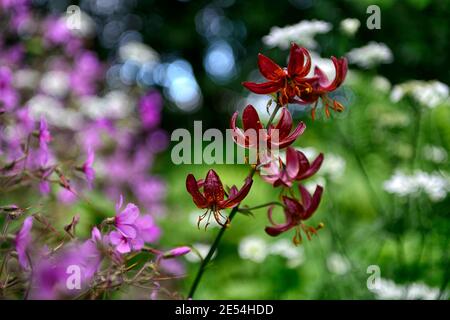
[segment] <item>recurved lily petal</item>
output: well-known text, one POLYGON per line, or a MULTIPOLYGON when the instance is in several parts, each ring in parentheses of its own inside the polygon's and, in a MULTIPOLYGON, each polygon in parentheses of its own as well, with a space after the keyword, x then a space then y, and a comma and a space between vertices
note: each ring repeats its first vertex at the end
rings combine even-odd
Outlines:
POLYGON ((251 188, 253 181, 252 179, 247 178, 242 188, 237 192, 233 191, 232 195, 230 191, 230 197, 226 200, 220 203, 219 206, 222 208, 230 208, 235 206, 241 202, 248 194, 251 188))
POLYGON ((302 78, 306 76, 309 72, 311 67, 311 58, 309 52, 304 48, 299 47, 297 44, 293 43, 291 46, 288 67, 288 75, 296 80, 302 81, 301 77, 302 78), (306 59, 306 64, 304 63, 306 59))
POLYGON ((293 122, 291 114, 288 110, 287 108, 282 108, 280 117, 275 129, 279 130, 278 134, 280 139, 280 140, 288 136, 292 128, 293 122))
POLYGON ((328 86, 329 84, 330 86, 330 82, 327 75, 322 71, 322 69, 317 66, 316 66, 314 70, 314 74, 316 77, 320 88, 323 88, 328 86))
POLYGON ((243 82, 242 85, 252 92, 256 93, 257 94, 267 94, 274 93, 281 89, 283 85, 283 80, 281 81, 270 81, 262 83, 247 82, 243 82))
POLYGON ((249 129, 253 129, 259 131, 257 130, 263 129, 259 116, 256 110, 252 105, 249 105, 244 109, 242 117, 243 127, 245 131, 249 129))
POLYGON ((299 152, 293 148, 289 147, 288 146, 286 153, 286 173, 290 180, 292 180, 298 175, 300 167, 299 164, 298 158, 298 154, 299 152))
POLYGON ((287 231, 294 227, 293 223, 287 222, 286 223, 273 226, 269 227, 266 227, 265 230, 266 233, 271 236, 277 236, 282 233, 287 231))
POLYGON ((204 208, 208 207, 208 203, 204 196, 200 193, 198 184, 195 178, 192 174, 189 174, 186 179, 186 186, 187 190, 191 195, 195 204, 198 208, 204 209, 204 208))
POLYGON ((236 121, 239 113, 236 111, 233 115, 230 122, 230 126, 233 131, 232 136, 233 140, 239 145, 243 147, 248 147, 249 142, 242 129, 238 128, 236 125, 236 121))
POLYGON ((305 131, 306 127, 306 125, 302 122, 300 122, 295 129, 290 135, 279 142, 278 147, 281 149, 286 147, 292 144, 297 138, 299 136, 305 131))
POLYGON ((305 210, 304 206, 295 199, 285 196, 283 196, 283 202, 288 213, 294 217, 299 216, 301 216, 302 212, 303 214, 305 210))
POLYGON ((319 83, 321 91, 329 92, 333 91, 339 87, 344 81, 347 73, 348 68, 347 59, 345 58, 341 58, 331 57, 333 63, 335 68, 335 78, 330 82, 328 78, 320 68, 316 67, 315 71, 315 75, 319 77, 319 83))
POLYGON ((302 152, 301 155, 300 157, 304 157, 304 159, 306 159, 306 164, 303 159, 300 163, 300 167, 296 180, 303 180, 308 178, 315 174, 320 168, 323 162, 324 158, 323 154, 321 152, 317 158, 312 162, 311 166, 308 161, 302 152))
POLYGON ((277 236, 282 233, 287 231, 295 226, 295 224, 292 219, 292 216, 285 211, 284 212, 283 210, 286 221, 284 223, 280 224, 275 223, 273 219, 273 206, 271 206, 268 210, 268 216, 269 220, 273 226, 270 226, 265 228, 265 232, 271 236, 277 236))
MULTIPOLYGON (((302 220, 306 220, 312 216, 312 215, 317 209, 319 205, 323 191, 323 187, 319 185, 318 185, 312 197, 309 201, 310 201, 310 203, 306 210, 306 211, 302 217, 302 220)), ((303 191, 302 194, 302 200, 305 201, 303 198, 303 191)))
POLYGON ((277 64, 269 58, 264 55, 260 53, 258 56, 258 66, 261 73, 265 78, 272 81, 276 81, 280 79, 282 77, 286 75, 284 70, 277 64))

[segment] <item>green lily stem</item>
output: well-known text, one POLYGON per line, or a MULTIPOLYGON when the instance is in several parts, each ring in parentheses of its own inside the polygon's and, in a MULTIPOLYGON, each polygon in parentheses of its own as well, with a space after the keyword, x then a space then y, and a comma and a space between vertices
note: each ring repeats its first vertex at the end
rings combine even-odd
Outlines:
MULTIPOLYGON (((188 299, 192 299, 205 271, 206 268, 217 249, 225 231, 228 227, 222 227, 216 237, 208 253, 205 258, 202 262, 193 283, 191 287, 188 295, 188 299)), ((278 111, 281 109, 282 105, 278 103, 270 117, 266 127, 267 129, 271 125, 278 111)), ((230 224, 239 209, 239 204, 232 209, 228 218, 230 224)), ((248 176, 249 178, 253 178, 253 177, 256 172, 256 166, 252 166, 248 176)))
POLYGON ((239 212, 244 211, 249 211, 258 209, 263 208, 274 205, 283 206, 280 202, 273 201, 275 202, 271 202, 264 204, 253 207, 246 207, 238 210, 239 212))

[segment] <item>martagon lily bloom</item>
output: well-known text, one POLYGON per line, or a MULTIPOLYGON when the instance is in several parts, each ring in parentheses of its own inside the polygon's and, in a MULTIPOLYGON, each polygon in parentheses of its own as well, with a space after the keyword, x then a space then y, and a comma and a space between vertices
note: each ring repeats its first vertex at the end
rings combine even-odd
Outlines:
POLYGON ((307 126, 302 122, 299 123, 296 128, 292 131, 293 123, 292 117, 289 111, 285 108, 281 108, 281 115, 278 122, 275 126, 270 125, 268 129, 264 129, 256 110, 252 105, 248 105, 244 110, 242 116, 243 130, 236 126, 236 120, 238 116, 238 112, 234 113, 231 119, 231 127, 233 131, 233 139, 240 145, 246 148, 257 148, 263 146, 269 149, 276 147, 276 148, 281 149, 290 145, 303 133, 307 126), (254 135, 255 139, 250 139, 254 135), (259 140, 261 139, 265 140, 264 142, 259 140))
POLYGON ((314 72, 315 80, 311 82, 312 87, 312 91, 303 92, 297 101, 300 104, 308 104, 315 103, 315 104, 312 110, 312 118, 315 119, 315 111, 318 99, 322 100, 325 110, 326 116, 329 117, 330 113, 329 108, 331 108, 335 111, 340 112, 344 110, 344 106, 336 100, 332 100, 326 95, 329 93, 337 89, 344 82, 348 68, 347 58, 342 58, 330 57, 335 67, 336 72, 335 77, 331 82, 324 72, 320 68, 316 66, 314 72))
POLYGON ((305 155, 300 151, 296 150, 289 146, 286 151, 286 162, 285 164, 279 159, 268 158, 266 163, 261 165, 260 172, 262 179, 271 184, 275 187, 277 187, 281 185, 287 187, 291 187, 294 181, 299 181, 307 179, 316 173, 321 167, 324 157, 321 152, 311 164, 305 155))
POLYGON ((209 221, 212 213, 219 226, 220 224, 223 228, 229 224, 229 219, 223 216, 220 211, 227 208, 231 208, 237 205, 246 197, 249 192, 253 182, 253 180, 247 178, 242 188, 239 191, 236 186, 232 186, 226 200, 225 197, 226 194, 222 183, 218 175, 214 170, 210 169, 207 174, 205 180, 196 180, 192 174, 187 175, 186 186, 187 190, 191 195, 196 206, 201 209, 207 209, 207 211, 198 218, 198 227, 201 221, 208 215, 207 222, 204 229, 209 225, 209 221), (199 190, 203 188, 203 193, 199 190), (223 218, 225 222, 222 221, 223 218))
POLYGON ((258 66, 261 73, 268 81, 263 83, 244 82, 243 85, 249 90, 258 94, 268 94, 279 93, 279 103, 282 105, 295 101, 295 97, 299 97, 304 93, 311 92, 312 88, 307 79, 305 79, 309 72, 311 67, 311 58, 307 49, 299 47, 296 43, 292 43, 290 51, 290 56, 287 68, 283 68, 267 57, 262 54, 258 54, 258 66))
POLYGON ((324 227, 321 222, 317 228, 306 226, 303 222, 311 217, 318 207, 322 195, 323 189, 321 186, 317 186, 315 191, 312 196, 303 186, 299 185, 300 194, 301 194, 302 199, 301 203, 299 200, 285 196, 283 196, 284 212, 286 219, 285 223, 281 224, 276 224, 272 217, 272 213, 273 207, 269 208, 268 214, 269 220, 273 225, 265 228, 266 233, 272 236, 276 236, 293 228, 295 228, 295 234, 293 238, 293 242, 296 246, 302 242, 300 231, 303 230, 310 241, 311 237, 311 234, 316 234, 318 229, 324 227))

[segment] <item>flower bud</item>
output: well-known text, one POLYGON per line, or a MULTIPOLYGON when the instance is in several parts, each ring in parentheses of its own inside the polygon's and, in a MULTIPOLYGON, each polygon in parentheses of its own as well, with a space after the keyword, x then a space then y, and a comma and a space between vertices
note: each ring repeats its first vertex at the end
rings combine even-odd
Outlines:
POLYGON ((183 247, 178 247, 170 250, 164 253, 163 256, 164 259, 168 259, 173 258, 184 255, 190 252, 191 250, 190 248, 186 246, 181 246, 183 247))

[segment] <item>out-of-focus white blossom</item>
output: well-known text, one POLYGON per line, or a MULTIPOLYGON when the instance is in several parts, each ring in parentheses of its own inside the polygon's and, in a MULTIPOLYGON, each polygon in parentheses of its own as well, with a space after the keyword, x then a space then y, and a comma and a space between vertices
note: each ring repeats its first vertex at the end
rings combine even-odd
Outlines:
POLYGON ((343 275, 347 273, 350 269, 351 267, 349 261, 343 256, 337 253, 331 253, 327 258, 326 262, 328 270, 333 273, 339 275, 343 275))
POLYGON ((423 147, 423 152, 425 159, 426 159, 433 162, 438 164, 440 163, 444 163, 447 161, 448 157, 447 151, 443 148, 438 146, 432 145, 427 145, 423 147))
POLYGON ((13 81, 14 87, 18 89, 32 89, 36 88, 39 82, 40 74, 37 70, 31 69, 20 69, 15 71, 13 77, 14 75, 13 81))
POLYGON ((400 285, 391 280, 382 278, 379 279, 376 287, 370 290, 374 293, 377 299, 382 300, 396 300, 400 299, 413 300, 434 300, 439 298, 440 290, 436 288, 432 288, 423 283, 413 283, 405 285, 400 285))
MULTIPOLYGON (((211 247, 210 245, 202 243, 196 243, 192 245, 193 250, 184 256, 188 261, 193 263, 198 262, 205 258, 209 251, 211 247), (199 256, 197 255, 200 254, 201 258, 201 260, 199 256)), ((216 250, 214 254, 212 256, 211 260, 215 258, 216 256, 218 251, 216 250)))
POLYGON ((386 93, 390 91, 391 87, 391 85, 390 81, 386 78, 382 76, 375 76, 372 81, 372 83, 373 87, 379 91, 386 93))
POLYGON ((444 103, 449 103, 449 87, 445 84, 436 80, 428 81, 413 80, 395 86, 391 92, 390 98, 392 102, 397 102, 401 100, 404 96, 408 95, 412 97, 415 101, 426 107, 433 108, 444 103))
POLYGON ((63 71, 50 71, 43 74, 40 83, 40 87, 43 92, 49 95, 60 98, 65 97, 69 90, 70 81, 67 73, 63 71))
POLYGON ((448 178, 444 177, 440 174, 435 172, 431 173, 427 173, 422 171, 416 171, 413 175, 408 175, 400 171, 396 171, 392 177, 383 183, 384 189, 389 193, 402 197, 410 195, 416 195, 421 191, 425 192, 432 201, 439 201, 444 199, 448 193, 450 184, 449 183, 448 178))
POLYGON ((303 247, 297 247, 292 245, 292 242, 286 239, 282 239, 275 242, 271 245, 269 249, 269 253, 275 255, 279 255, 287 259, 287 266, 290 268, 295 268, 303 264, 305 259, 304 256, 304 251, 303 247))
POLYGON ((249 260, 254 261, 252 262, 260 263, 264 261, 268 254, 268 246, 265 240, 261 238, 254 236, 249 236, 244 238, 243 238, 239 244, 239 248, 238 249, 239 255, 242 259, 249 260))
POLYGON ((109 92, 103 97, 94 96, 88 97, 83 98, 80 103, 80 111, 84 114, 93 119, 100 119, 104 118, 115 119, 120 119, 126 117, 131 111, 133 106, 133 102, 127 94, 119 90, 109 92))
MULTIPOLYGON (((85 12, 80 10, 80 11, 74 13, 63 18, 65 22, 67 29, 74 35, 82 38, 86 38, 95 35, 95 23, 93 19, 85 12)), ((74 8, 75 10, 79 10, 79 8, 74 8)))
POLYGON ((151 62, 155 62, 155 63, 159 61, 159 57, 158 53, 148 46, 140 42, 134 41, 130 41, 124 45, 119 48, 119 56, 123 62, 130 60, 143 64, 151 62))
POLYGON ((74 110, 64 108, 62 104, 57 99, 44 95, 40 94, 31 98, 26 104, 29 108, 30 114, 37 122, 43 115, 49 123, 57 127, 74 129, 75 130, 80 129, 83 123, 83 118, 81 114, 74 110))
POLYGON ((327 153, 324 157, 324 160, 322 166, 319 171, 319 173, 325 176, 327 176, 332 180, 337 180, 342 177, 345 171, 346 166, 346 162, 344 158, 336 154, 331 153, 327 153))
POLYGON ((302 46, 312 49, 317 48, 317 43, 314 38, 316 34, 323 34, 328 32, 332 29, 332 25, 328 22, 317 20, 304 20, 294 25, 286 26, 282 28, 278 27, 272 27, 269 34, 263 37, 263 41, 267 46, 274 47, 278 47, 282 49, 287 49, 290 45, 291 42, 295 42, 302 46))
POLYGON ((362 68, 368 69, 376 66, 383 63, 384 64, 391 63, 393 60, 393 56, 392 52, 388 46, 383 43, 370 42, 365 46, 361 47, 352 49, 347 55, 349 62, 357 65, 362 68))
POLYGON ((358 19, 354 18, 348 18, 343 20, 342 20, 340 24, 340 29, 346 34, 350 36, 352 36, 356 33, 359 28, 361 23, 360 22, 358 19))

